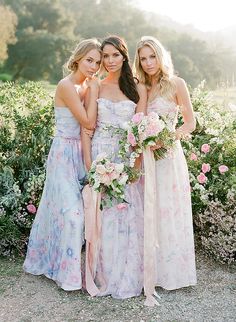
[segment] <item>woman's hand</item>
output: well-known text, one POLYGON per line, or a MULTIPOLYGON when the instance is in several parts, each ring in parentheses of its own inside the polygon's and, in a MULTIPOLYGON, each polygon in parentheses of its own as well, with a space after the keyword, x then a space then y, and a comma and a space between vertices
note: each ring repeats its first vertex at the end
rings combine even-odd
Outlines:
POLYGON ((164 146, 162 141, 158 140, 160 141, 157 141, 155 145, 150 147, 151 152, 152 151, 162 148, 164 146))
POLYGON ((182 139, 187 140, 191 138, 191 134, 187 132, 185 132, 181 129, 180 128, 176 130, 175 133, 176 140, 180 140, 182 139))
POLYGON ((95 130, 95 129, 90 130, 90 129, 83 128, 84 133, 90 137, 91 139, 93 137, 95 130))
POLYGON ((87 79, 86 83, 88 88, 90 88, 92 90, 99 90, 99 79, 97 77, 93 77, 89 79, 87 79))

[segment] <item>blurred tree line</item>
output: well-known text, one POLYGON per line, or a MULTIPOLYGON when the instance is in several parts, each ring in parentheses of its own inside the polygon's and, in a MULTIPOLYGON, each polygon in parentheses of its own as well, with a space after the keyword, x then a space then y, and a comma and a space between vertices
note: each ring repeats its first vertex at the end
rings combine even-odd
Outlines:
POLYGON ((12 75, 13 80, 23 79, 36 80, 47 80, 53 83, 58 81, 62 76, 62 67, 76 43, 83 38, 97 37, 101 39, 109 34, 117 34, 125 38, 128 44, 131 58, 133 57, 137 40, 143 35, 151 35, 157 37, 167 48, 171 53, 176 72, 188 82, 193 87, 200 83, 201 79, 206 79, 208 86, 212 88, 216 87, 217 81, 225 77, 235 69, 236 75, 236 55, 226 48, 210 50, 206 42, 193 38, 186 34, 180 34, 168 28, 158 28, 149 21, 141 10, 135 7, 135 1, 129 0, 52 0, 0 0, 1 39, 0 46, 0 73, 7 73, 12 75), (3 20, 2 15, 8 17, 3 20))

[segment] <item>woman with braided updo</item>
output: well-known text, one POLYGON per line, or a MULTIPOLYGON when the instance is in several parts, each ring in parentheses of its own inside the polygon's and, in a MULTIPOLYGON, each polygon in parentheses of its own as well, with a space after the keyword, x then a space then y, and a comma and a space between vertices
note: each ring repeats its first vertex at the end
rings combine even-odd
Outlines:
POLYGON ((24 264, 24 271, 36 275, 44 275, 53 280, 64 290, 76 290, 82 288, 81 273, 81 249, 83 241, 84 221, 84 215, 80 181, 85 175, 80 146, 80 126, 90 129, 94 128, 97 112, 96 107, 99 87, 96 79, 93 77, 100 67, 101 56, 100 43, 95 39, 88 39, 80 42, 67 63, 69 74, 58 83, 55 95, 55 109, 56 131, 47 160, 46 180, 42 196, 29 238, 27 255, 24 264), (86 111, 83 105, 84 94, 89 87, 89 99, 86 111))

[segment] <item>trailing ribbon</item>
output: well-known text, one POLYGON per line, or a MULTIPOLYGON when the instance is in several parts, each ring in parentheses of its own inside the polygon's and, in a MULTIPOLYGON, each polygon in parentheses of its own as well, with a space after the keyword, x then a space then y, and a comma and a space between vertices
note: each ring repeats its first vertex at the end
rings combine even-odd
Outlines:
POLYGON ((88 292, 91 296, 95 296, 100 292, 96 285, 94 281, 95 277, 97 264, 97 260, 99 253, 100 246, 101 226, 101 213, 100 209, 101 197, 101 193, 97 192, 90 186, 86 185, 82 192, 84 202, 85 224, 86 253, 86 261, 85 276, 86 288, 88 292))
POLYGON ((156 220, 155 208, 156 202, 156 186, 155 163, 154 155, 149 146, 143 151, 144 165, 145 176, 144 195, 144 293, 146 297, 144 304, 148 306, 160 305, 154 297, 158 295, 155 291, 156 271, 156 247, 159 247, 158 243, 156 225, 157 225, 156 220))

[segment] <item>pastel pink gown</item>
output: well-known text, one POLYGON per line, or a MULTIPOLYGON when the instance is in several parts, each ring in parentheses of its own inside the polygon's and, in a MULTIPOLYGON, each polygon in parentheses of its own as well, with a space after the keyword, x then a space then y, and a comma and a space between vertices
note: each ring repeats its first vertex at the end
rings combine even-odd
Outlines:
MULTIPOLYGON (((190 187, 187 164, 180 142, 176 141, 176 146, 168 157, 155 162, 156 180, 156 222, 157 224, 156 231, 158 238, 159 248, 157 248, 156 279, 156 286, 160 286, 168 290, 176 289, 187 286, 196 284, 196 276, 195 259, 191 202, 190 187)), ((162 97, 158 97, 148 105, 148 112, 156 112, 159 116, 163 115, 168 118, 170 128, 174 129, 176 125, 179 108, 174 102, 171 102, 162 97)))

